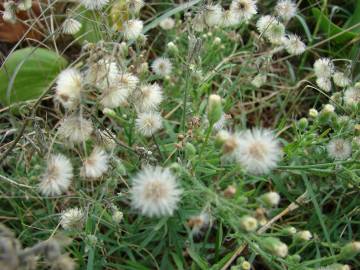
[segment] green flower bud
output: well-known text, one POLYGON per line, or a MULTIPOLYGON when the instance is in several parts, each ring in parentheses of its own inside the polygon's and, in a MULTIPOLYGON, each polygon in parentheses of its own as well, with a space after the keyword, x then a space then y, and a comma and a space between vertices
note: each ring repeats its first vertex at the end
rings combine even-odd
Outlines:
POLYGON ((340 254, 342 257, 347 259, 352 257, 360 253, 360 242, 352 242, 347 244, 341 249, 340 254))
POLYGON ((308 122, 307 118, 302 118, 298 121, 297 125, 298 123, 298 128, 301 130, 305 130, 308 126, 308 122))
POLYGON ((320 123, 323 124, 325 124, 333 120, 336 120, 336 115, 334 106, 330 104, 326 104, 321 111, 318 118, 320 123))
POLYGON ((248 261, 244 261, 241 265, 241 269, 246 270, 250 270, 251 269, 251 265, 248 261))
POLYGON ((116 115, 116 113, 113 109, 105 108, 104 107, 103 112, 106 116, 113 117, 117 116, 116 115))
POLYGON ((266 250, 272 254, 276 256, 282 257, 286 257, 288 254, 288 248, 286 244, 282 242, 277 238, 273 237, 265 237, 267 238, 263 238, 260 244, 262 248, 266 250))
POLYGON ((116 164, 116 172, 121 175, 123 176, 127 175, 127 171, 126 168, 123 163, 120 159, 114 159, 116 164))
POLYGON ((174 54, 178 53, 178 48, 173 42, 169 42, 167 45, 167 50, 168 48, 169 53, 174 54))
POLYGON ((270 192, 263 194, 260 198, 260 200, 264 203, 266 207, 274 207, 278 205, 280 201, 280 195, 276 192, 270 192))
POLYGON ((293 235, 297 233, 297 229, 295 227, 291 226, 285 228, 281 231, 285 234, 288 235, 293 235))
POLYGON ((318 115, 319 114, 317 110, 313 108, 309 110, 309 116, 313 118, 316 118, 318 115))
POLYGON ((185 145, 185 150, 186 156, 191 157, 193 157, 196 153, 196 149, 194 145, 188 142, 185 145))
POLYGON ((170 164, 169 168, 175 172, 175 173, 180 174, 185 171, 184 167, 179 164, 180 163, 175 162, 171 164, 170 164))
POLYGON ((114 211, 112 215, 112 219, 116 224, 120 223, 123 219, 123 212, 122 212, 118 210, 114 211))
POLYGON ((307 230, 302 230, 304 231, 300 231, 295 234, 294 237, 295 240, 301 242, 309 241, 312 237, 312 236, 311 232, 307 230))
POLYGON ((213 94, 209 96, 207 116, 210 123, 210 125, 212 125, 218 121, 219 121, 222 115, 223 111, 222 112, 221 97, 218 95, 213 94))
POLYGON ((330 100, 336 103, 339 103, 340 104, 342 100, 342 96, 341 92, 336 92, 338 93, 334 93, 330 98, 330 100))
POLYGON ((301 260, 301 256, 297 254, 293 255, 287 257, 287 261, 294 263, 299 263, 301 260))
POLYGON ((330 270, 350 270, 350 267, 347 265, 346 265, 335 263, 336 264, 332 264, 325 267, 325 269, 330 270))
POLYGON ((248 232, 252 232, 256 230, 258 226, 258 222, 257 221, 254 217, 248 216, 247 215, 242 217, 241 216, 240 223, 240 227, 244 230, 248 232))

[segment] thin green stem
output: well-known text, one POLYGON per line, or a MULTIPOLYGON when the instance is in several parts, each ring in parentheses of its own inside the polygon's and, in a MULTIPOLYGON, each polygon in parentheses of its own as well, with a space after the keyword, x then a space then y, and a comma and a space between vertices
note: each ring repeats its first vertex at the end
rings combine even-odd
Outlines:
POLYGON ((209 138, 213 128, 213 124, 210 124, 210 125, 207 130, 206 133, 206 134, 204 142, 201 147, 199 154, 199 161, 200 163, 202 159, 202 155, 206 146, 207 146, 209 138))
POLYGON ((163 162, 164 160, 165 162, 165 158, 162 152, 159 144, 155 136, 153 135, 152 134, 152 138, 160 155, 163 162))
POLYGON ((186 123, 185 125, 186 119, 187 100, 189 84, 190 70, 189 66, 187 66, 185 81, 186 79, 185 88, 183 99, 183 111, 182 116, 181 129, 183 133, 185 133, 185 129, 186 123))
POLYGON ((316 164, 304 165, 286 166, 278 166, 278 169, 308 169, 317 168, 330 167, 338 165, 341 165, 355 163, 359 163, 359 161, 355 160, 349 160, 345 161, 340 161, 332 163, 326 163, 316 164))

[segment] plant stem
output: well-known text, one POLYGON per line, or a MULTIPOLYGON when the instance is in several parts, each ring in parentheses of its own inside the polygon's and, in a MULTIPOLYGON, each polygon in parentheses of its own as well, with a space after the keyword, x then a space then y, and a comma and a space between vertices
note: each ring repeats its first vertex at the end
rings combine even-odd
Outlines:
POLYGON ((332 163, 311 164, 307 165, 303 165, 287 166, 278 166, 278 169, 306 169, 317 168, 330 167, 336 165, 341 165, 355 163, 359 163, 360 161, 354 160, 349 160, 345 161, 340 161, 332 163))
POLYGON ((210 124, 210 125, 207 130, 206 133, 205 140, 202 146, 201 147, 199 154, 199 162, 201 162, 203 152, 208 143, 209 138, 213 128, 213 124, 210 124))
POLYGON ((190 69, 188 65, 187 67, 185 80, 186 80, 184 95, 183 100, 183 111, 182 116, 181 129, 184 134, 185 132, 186 113, 187 101, 188 91, 189 85, 190 69))
POLYGON ((154 135, 152 135, 152 138, 160 155, 163 162, 165 159, 165 158, 160 148, 160 146, 157 141, 154 135))

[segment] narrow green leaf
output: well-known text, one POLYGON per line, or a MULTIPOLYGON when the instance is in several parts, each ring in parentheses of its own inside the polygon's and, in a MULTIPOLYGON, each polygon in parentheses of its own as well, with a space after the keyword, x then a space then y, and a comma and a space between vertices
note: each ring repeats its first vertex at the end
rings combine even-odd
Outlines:
MULTIPOLYGON (((352 16, 350 16, 348 20, 345 24, 344 26, 349 27, 350 27, 359 23, 360 23, 360 1, 357 1, 357 3, 354 11, 352 16)), ((352 30, 354 32, 360 33, 360 26, 352 30)))
POLYGON ((80 43, 82 43, 86 41, 90 42, 95 43, 101 40, 102 38, 101 33, 99 29, 100 24, 99 21, 99 16, 96 15, 93 11, 87 10, 84 8, 80 8, 78 15, 76 18, 82 25, 80 30, 74 35, 80 43))
POLYGON ((222 222, 220 222, 216 237, 215 250, 215 256, 216 260, 217 260, 220 253, 221 248, 223 239, 223 231, 222 222))
POLYGON ((154 28, 163 20, 167 18, 176 14, 177 13, 185 10, 200 2, 200 0, 194 0, 189 2, 181 4, 176 7, 172 9, 160 16, 155 19, 150 23, 145 26, 143 32, 144 34, 148 32, 150 30, 154 28))
MULTIPOLYGON (((320 29, 327 34, 328 34, 328 37, 331 37, 344 31, 344 29, 331 22, 331 20, 318 9, 313 7, 312 11, 313 15, 317 18, 316 19, 320 21, 320 29)), ((346 31, 332 40, 339 43, 346 42, 358 36, 355 32, 346 31)))
POLYGON ((173 252, 170 253, 176 266, 178 270, 183 270, 184 268, 183 263, 181 259, 178 254, 177 254, 173 252))
POLYGON ((207 264, 206 260, 203 259, 198 253, 191 249, 189 249, 188 252, 190 256, 197 265, 203 270, 208 270, 209 268, 208 264, 207 264))

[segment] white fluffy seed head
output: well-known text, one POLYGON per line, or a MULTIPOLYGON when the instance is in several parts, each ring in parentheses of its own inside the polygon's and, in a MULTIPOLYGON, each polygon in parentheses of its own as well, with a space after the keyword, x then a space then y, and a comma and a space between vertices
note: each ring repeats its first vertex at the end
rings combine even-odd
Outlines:
POLYGON ((175 20, 170 17, 163 19, 159 24, 162 29, 166 30, 170 30, 174 28, 175 24, 175 20))
POLYGON ((23 11, 29 10, 32 6, 32 0, 24 0, 20 2, 20 4, 19 2, 17 6, 18 10, 23 11))
POLYGON ((207 228, 210 224, 211 223, 211 219, 210 215, 206 212, 203 212, 198 215, 194 216, 193 216, 188 220, 187 225, 191 228, 191 232, 193 235, 197 235, 201 234, 203 230, 207 228))
POLYGON ((237 161, 238 152, 240 147, 241 140, 239 134, 235 133, 235 134, 230 133, 226 131, 222 131, 222 132, 218 134, 218 139, 224 140, 223 141, 222 149, 224 156, 222 157, 226 160, 233 161, 233 160, 237 161))
POLYGON ((139 210, 142 215, 150 217, 171 216, 178 207, 182 191, 179 187, 178 182, 176 178, 169 169, 160 167, 152 167, 148 166, 141 170, 132 180, 132 186, 130 190, 132 204, 133 208, 139 210))
POLYGON ((310 231, 306 230, 303 230, 298 232, 293 236, 297 239, 301 241, 309 241, 312 237, 312 235, 310 231))
POLYGON ((344 160, 350 157, 351 156, 352 150, 351 144, 349 141, 342 139, 333 139, 328 143, 327 148, 327 150, 330 157, 336 160, 344 160))
POLYGON ((248 232, 252 232, 256 230, 258 226, 258 222, 257 221, 254 217, 248 216, 247 215, 240 218, 240 227, 244 230, 248 232))
POLYGON ((299 36, 293 34, 289 34, 284 40, 284 45, 287 52, 291 55, 301 55, 306 50, 306 46, 301 40, 299 36))
POLYGON ((159 57, 155 59, 152 64, 151 67, 154 73, 159 76, 165 77, 170 75, 172 70, 172 65, 171 61, 167 58, 163 57, 159 57))
POLYGON ((108 2, 108 0, 80 0, 81 4, 86 8, 90 10, 98 10, 105 6, 108 2))
POLYGON ((143 113, 139 113, 138 117, 136 120, 136 128, 140 134, 141 134, 146 137, 150 137, 160 129, 162 128, 162 118, 159 112, 145 112, 143 113))
POLYGON ((280 201, 280 195, 276 192, 269 192, 267 193, 266 193, 261 196, 261 200, 267 205, 265 206, 273 207, 278 205, 280 201))
POLYGON ((264 35, 269 41, 271 43, 275 45, 279 45, 283 44, 285 36, 285 28, 284 24, 278 21, 276 22, 272 22, 266 30, 265 29, 264 35))
POLYGON ((116 146, 116 139, 115 141, 116 135, 109 129, 105 129, 107 130, 98 130, 97 134, 97 142, 108 151, 113 151, 116 146))
POLYGON ((288 254, 288 246, 284 243, 281 242, 281 243, 276 246, 275 245, 274 254, 276 255, 283 258, 287 256, 288 254))
POLYGON ((313 118, 316 118, 317 117, 319 113, 318 110, 314 109, 316 108, 313 108, 309 109, 309 116, 313 118))
POLYGON ((192 25, 194 30, 198 32, 203 32, 206 26, 204 18, 204 14, 203 13, 199 13, 197 14, 196 14, 192 21, 192 25))
POLYGON ((64 119, 63 120, 59 128, 58 129, 58 133, 60 137, 64 140, 66 140, 70 143, 80 143, 86 141, 90 136, 93 130, 93 127, 92 122, 80 116, 69 116, 64 119))
POLYGON ((6 10, 2 12, 2 17, 3 21, 8 23, 15 24, 17 19, 16 14, 13 12, 9 10, 6 10))
POLYGON ((75 229, 81 229, 83 225, 85 217, 85 215, 82 209, 76 207, 76 208, 67 209, 61 213, 60 222, 61 226, 66 230, 75 229))
POLYGON ((143 84, 136 95, 135 104, 137 110, 141 112, 153 111, 156 110, 162 101, 163 100, 163 96, 161 87, 156 83, 152 84, 143 84))
POLYGON ((237 149, 237 159, 239 162, 248 173, 259 174, 264 174, 268 173, 277 166, 277 163, 281 160, 282 156, 282 150, 279 142, 272 131, 264 129, 255 129, 242 132, 239 137, 239 146, 237 149))
POLYGON ((318 78, 322 77, 329 78, 331 77, 334 71, 334 66, 331 60, 332 59, 326 58, 319 58, 321 59, 317 59, 314 64, 314 70, 315 74, 318 78))
POLYGON ((58 154, 50 157, 47 163, 47 167, 45 172, 42 176, 40 180, 39 187, 40 192, 46 196, 51 196, 60 195, 66 191, 67 191, 70 185, 73 174, 73 168, 69 159, 62 154, 58 154))
POLYGON ((125 72, 125 73, 119 71, 117 72, 114 71, 107 76, 106 80, 103 81, 101 85, 102 93, 100 103, 105 107, 110 108, 114 108, 118 107, 124 103, 132 92, 134 91, 139 81, 139 79, 134 75, 130 73, 125 72))
POLYGON ((82 77, 80 73, 77 69, 73 68, 69 68, 62 71, 59 75, 57 79, 55 91, 55 99, 59 101, 65 108, 70 109, 79 104, 82 87, 82 77))
POLYGON ((221 145, 225 143, 232 135, 228 130, 222 129, 223 130, 219 130, 216 135, 215 139, 217 143, 221 144, 221 145))
POLYGON ((335 107, 331 104, 325 104, 321 112, 326 113, 333 113, 335 111, 335 107))
POLYGON ((83 161, 83 165, 81 169, 81 175, 84 177, 92 179, 96 179, 100 177, 105 173, 106 173, 108 169, 108 165, 109 157, 105 150, 99 147, 95 147, 91 153, 89 157, 88 157, 83 161))
POLYGON ((120 74, 118 79, 118 83, 119 83, 121 87, 129 89, 129 92, 133 92, 136 88, 139 82, 139 78, 133 74, 131 73, 126 72, 120 74))
POLYGON ((329 78, 325 77, 320 77, 316 79, 316 83, 318 87, 326 92, 330 92, 332 87, 331 80, 329 78))
POLYGON ((283 19, 284 21, 288 21, 295 16, 296 16, 297 10, 297 8, 296 3, 290 0, 279 0, 276 5, 275 7, 275 11, 277 15, 283 19))
POLYGON ((135 40, 139 37, 142 32, 143 28, 143 21, 136 19, 132 19, 127 21, 123 23, 123 32, 125 39, 130 40, 135 40))
POLYGON ((230 27, 238 25, 240 22, 240 18, 237 13, 236 13, 230 9, 223 12, 222 21, 222 26, 225 27, 230 27))
POLYGON ((258 74, 252 79, 251 83, 254 87, 259 88, 261 87, 266 83, 267 79, 267 75, 265 74, 260 73, 258 74))
POLYGON ((278 21, 274 16, 268 15, 264 15, 266 16, 262 16, 257 20, 256 25, 256 27, 259 33, 261 34, 265 32, 269 28, 271 24, 276 23, 278 23, 278 21))
POLYGON ((245 22, 250 20, 256 13, 257 15, 257 10, 256 1, 252 0, 234 0, 231 2, 230 9, 235 15, 236 13, 240 20, 245 21, 245 22))
POLYGON ((360 100, 360 88, 353 87, 349 87, 344 93, 344 100, 345 104, 352 106, 355 105, 355 106, 359 104, 360 100))
POLYGON ((130 93, 128 88, 123 86, 119 83, 118 76, 107 76, 108 78, 104 80, 102 84, 101 85, 101 89, 102 93, 100 97, 100 102, 104 107, 109 108, 115 108, 121 106, 126 100, 130 93))
POLYGON ((106 88, 103 92, 100 99, 100 102, 104 107, 112 109, 121 106, 126 100, 129 95, 129 89, 127 88, 122 88, 117 84, 115 84, 110 87, 106 88))
POLYGON ((144 7, 145 4, 143 0, 126 0, 127 5, 129 9, 132 13, 139 13, 142 7, 144 7))
POLYGON ((127 79, 132 79, 132 76, 127 73, 121 72, 115 62, 108 59, 102 59, 95 64, 90 67, 87 73, 86 79, 88 83, 93 84, 101 91, 100 102, 104 107, 110 108, 114 108, 118 107, 124 103, 128 97, 132 89, 125 83, 127 79))
POLYGON ((342 72, 341 72, 338 71, 333 74, 333 78, 334 84, 340 87, 346 87, 350 85, 351 84, 351 80, 342 72))
POLYGON ((78 21, 76 19, 70 18, 68 18, 63 22, 62 27, 62 31, 65 35, 66 34, 72 35, 77 33, 81 28, 82 24, 78 21))
POLYGON ((86 73, 86 82, 90 84, 95 84, 98 88, 102 89, 107 87, 116 80, 116 79, 120 72, 116 62, 113 61, 109 59, 101 59, 96 63, 90 66, 86 73))
POLYGON ((271 253, 276 256, 282 257, 283 258, 287 256, 288 254, 288 248, 286 244, 282 242, 277 238, 273 237, 266 237, 261 240, 261 242, 262 246, 271 253))
POLYGON ((117 224, 121 222, 122 221, 124 216, 123 212, 119 211, 120 210, 115 210, 112 215, 112 220, 115 221, 113 222, 117 224))
POLYGON ((215 5, 207 5, 205 8, 204 14, 204 18, 206 25, 210 26, 210 27, 218 25, 220 25, 222 20, 222 13, 223 13, 221 5, 217 4, 215 5))

